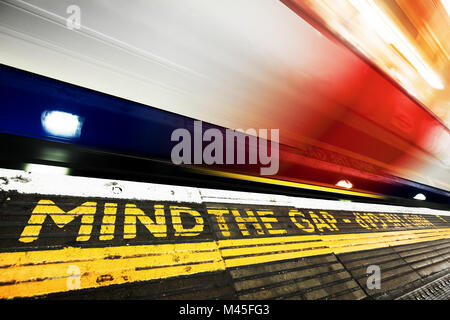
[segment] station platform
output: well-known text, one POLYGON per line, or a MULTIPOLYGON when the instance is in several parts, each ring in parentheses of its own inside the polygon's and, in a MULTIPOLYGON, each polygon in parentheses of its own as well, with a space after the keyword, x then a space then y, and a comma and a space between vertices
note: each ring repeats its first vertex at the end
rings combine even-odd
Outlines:
POLYGON ((233 191, 28 172, 18 170, 0 169, 0 299, 36 298, 43 299, 296 299, 308 300, 323 299, 448 299, 450 295, 450 212, 426 208, 374 204, 233 191))

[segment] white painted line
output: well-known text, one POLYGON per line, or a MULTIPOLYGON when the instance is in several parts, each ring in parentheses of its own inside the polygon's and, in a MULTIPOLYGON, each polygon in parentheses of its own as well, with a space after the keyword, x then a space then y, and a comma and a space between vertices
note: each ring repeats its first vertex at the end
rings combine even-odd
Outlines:
POLYGON ((59 174, 29 172, 18 170, 0 169, 0 191, 16 191, 22 194, 35 194, 86 197, 98 197, 112 199, 129 199, 155 201, 191 202, 195 203, 212 202, 256 205, 289 206, 305 209, 335 210, 364 212, 407 213, 441 215, 450 216, 450 211, 433 209, 421 207, 411 207, 332 200, 328 200, 269 194, 203 188, 199 188, 139 182, 71 176, 59 174))
POLYGON ((282 195, 268 194, 245 192, 241 192, 225 190, 216 189, 198 188, 201 195, 203 202, 210 202, 233 203, 251 204, 260 205, 266 205, 289 206, 293 206, 291 201, 293 197, 284 196, 282 195))
POLYGON ((165 201, 188 202, 201 203, 202 201, 199 192, 196 188, 166 185, 128 181, 92 178, 42 173, 31 173, 19 170, 0 169, 0 190, 7 191, 15 191, 25 194, 40 194, 85 197, 96 197, 120 199, 128 199, 158 201, 165 201))

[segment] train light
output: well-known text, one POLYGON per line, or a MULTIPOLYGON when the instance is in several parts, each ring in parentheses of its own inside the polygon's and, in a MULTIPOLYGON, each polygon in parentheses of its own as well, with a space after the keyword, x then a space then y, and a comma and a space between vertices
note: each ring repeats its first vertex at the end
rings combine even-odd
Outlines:
POLYGON ((420 193, 419 193, 413 197, 415 198, 413 199, 420 200, 426 200, 426 196, 424 194, 420 193))
POLYGON ((341 180, 336 183, 336 186, 343 187, 349 189, 353 187, 352 183, 348 180, 341 180))
POLYGON ((44 111, 41 118, 42 125, 44 129, 49 135, 66 138, 75 138, 80 136, 81 132, 82 125, 82 121, 80 117, 76 115, 70 113, 59 111, 44 111))

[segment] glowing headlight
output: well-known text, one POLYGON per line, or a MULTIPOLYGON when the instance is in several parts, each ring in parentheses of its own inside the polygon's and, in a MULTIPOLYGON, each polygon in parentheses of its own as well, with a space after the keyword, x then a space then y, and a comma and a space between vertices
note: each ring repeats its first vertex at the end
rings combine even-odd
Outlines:
POLYGON ((349 189, 353 187, 353 184, 348 180, 341 180, 336 183, 336 186, 343 187, 349 189))
POLYGON ((55 136, 69 138, 75 138, 80 136, 81 132, 82 124, 82 120, 79 116, 69 113, 58 111, 45 111, 42 115, 41 119, 44 130, 49 134, 55 136))
POLYGON ((424 194, 420 193, 418 193, 415 197, 414 195, 414 199, 419 200, 426 200, 426 196, 424 194))

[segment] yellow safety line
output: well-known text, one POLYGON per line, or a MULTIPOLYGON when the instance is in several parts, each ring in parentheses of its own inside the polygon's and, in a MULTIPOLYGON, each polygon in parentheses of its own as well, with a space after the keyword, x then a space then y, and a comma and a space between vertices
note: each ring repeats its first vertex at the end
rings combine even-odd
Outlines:
POLYGON ((208 169, 200 168, 190 168, 190 170, 216 176, 238 179, 242 180, 258 182, 279 185, 292 187, 312 190, 321 191, 360 196, 374 198, 384 198, 386 197, 380 194, 364 192, 354 191, 322 186, 302 183, 290 181, 247 175, 220 171, 208 169))
MULTIPOLYGON (((329 235, 279 237, 267 238, 261 239, 261 244, 266 244, 258 247, 243 247, 243 244, 246 239, 234 240, 223 240, 219 241, 219 246, 221 254, 225 261, 226 267, 234 267, 287 259, 331 253, 336 253, 351 252, 418 242, 428 241, 445 238, 450 238, 450 228, 442 229, 413 230, 407 231, 387 232, 344 234, 329 235), (288 240, 290 238, 298 243, 293 243, 288 240), (286 243, 285 245, 279 245, 280 241, 286 243), (320 239, 320 241, 311 241, 314 239, 320 239), (248 255, 243 258, 238 255, 248 255), (300 242, 302 239, 309 242, 300 242), (267 241, 271 238, 272 242, 267 241)), ((259 239, 248 239, 248 245, 257 243, 259 239)))
POLYGON ((7 284, 0 287, 0 298, 22 297, 46 294, 54 292, 67 291, 73 278, 68 271, 74 266, 81 271, 80 288, 89 288, 129 282, 150 280, 224 269, 224 263, 215 242, 204 242, 200 243, 191 243, 112 247, 102 248, 67 248, 60 250, 50 250, 23 252, 0 253, 0 283, 7 284))
POLYGON ((218 240, 219 245, 221 248, 230 247, 244 246, 253 245, 270 244, 279 243, 281 244, 293 242, 306 241, 317 240, 315 241, 321 240, 321 235, 301 235, 299 236, 284 236, 270 237, 242 239, 232 239, 218 240))
POLYGON ((8 252, 0 253, 0 298, 27 297, 77 289, 70 286, 74 279, 70 272, 75 266, 80 272, 80 289, 100 287, 138 281, 145 281, 199 273, 216 271, 238 266, 245 266, 268 262, 333 253, 349 252, 450 238, 450 228, 387 232, 322 235, 285 236, 243 239, 230 239, 189 243, 124 246, 97 248, 70 248, 21 252, 8 252))

